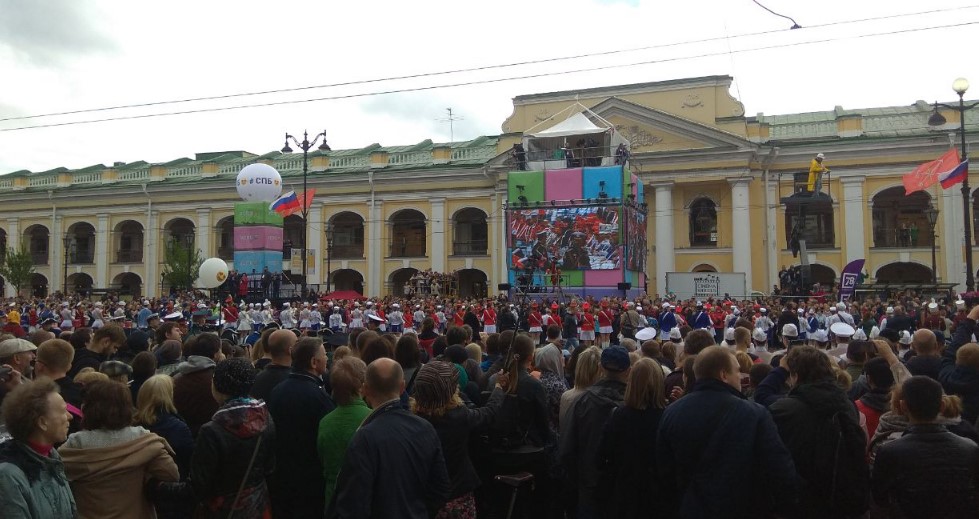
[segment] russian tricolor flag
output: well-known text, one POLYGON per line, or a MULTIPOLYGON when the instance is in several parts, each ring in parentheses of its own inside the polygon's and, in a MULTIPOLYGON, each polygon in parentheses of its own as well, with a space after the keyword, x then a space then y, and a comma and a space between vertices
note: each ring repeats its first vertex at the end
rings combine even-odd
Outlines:
POLYGON ((284 217, 292 214, 301 209, 301 204, 295 191, 290 191, 271 203, 269 209, 276 212, 284 217))
POLYGON ((968 158, 958 164, 954 169, 945 173, 940 176, 940 181, 943 189, 947 189, 955 185, 964 181, 968 174, 968 158))

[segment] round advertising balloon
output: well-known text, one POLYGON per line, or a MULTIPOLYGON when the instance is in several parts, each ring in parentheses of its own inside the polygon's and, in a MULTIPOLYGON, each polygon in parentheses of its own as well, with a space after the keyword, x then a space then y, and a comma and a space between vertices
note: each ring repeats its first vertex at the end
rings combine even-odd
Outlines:
POLYGON ((278 198, 282 190, 281 176, 275 168, 263 163, 255 163, 244 167, 237 176, 236 181, 237 192, 242 199, 248 202, 257 202, 262 201, 271 202, 278 198))
POLYGON ((198 287, 210 289, 216 288, 222 284, 227 280, 229 273, 229 269, 227 264, 224 260, 215 257, 205 260, 201 265, 199 269, 199 276, 196 284, 198 287))

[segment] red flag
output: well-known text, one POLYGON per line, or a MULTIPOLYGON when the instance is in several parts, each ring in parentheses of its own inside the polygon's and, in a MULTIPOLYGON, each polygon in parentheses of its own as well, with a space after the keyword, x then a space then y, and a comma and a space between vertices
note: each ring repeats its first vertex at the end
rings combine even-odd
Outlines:
POLYGON ((315 189, 310 189, 302 193, 297 195, 299 206, 303 208, 303 211, 308 211, 315 195, 315 189))
POLYGON ((903 182, 907 196, 917 191, 924 190, 938 182, 942 174, 947 173, 953 170, 959 165, 960 161, 956 148, 952 148, 939 158, 921 165, 911 172, 903 175, 903 182))

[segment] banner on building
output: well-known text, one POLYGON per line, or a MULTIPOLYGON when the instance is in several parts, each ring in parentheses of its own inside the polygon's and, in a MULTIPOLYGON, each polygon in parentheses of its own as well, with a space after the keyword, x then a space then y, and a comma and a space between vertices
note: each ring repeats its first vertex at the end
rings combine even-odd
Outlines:
POLYGON ((859 282, 865 263, 865 259, 857 259, 848 263, 841 274, 839 287, 840 301, 844 301, 853 296, 856 286, 859 282))
MULTIPOLYGON (((302 249, 296 249, 292 249, 290 267, 291 272, 295 274, 302 274, 302 249)), ((315 276, 316 270, 316 258, 315 249, 307 249, 307 258, 306 273, 307 277, 315 276)))

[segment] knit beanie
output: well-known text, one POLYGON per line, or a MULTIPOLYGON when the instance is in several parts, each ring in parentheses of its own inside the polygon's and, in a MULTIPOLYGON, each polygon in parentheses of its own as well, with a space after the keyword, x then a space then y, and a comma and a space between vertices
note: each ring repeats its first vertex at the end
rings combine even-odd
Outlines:
POLYGON ((243 358, 233 358, 222 361, 216 365, 213 377, 214 386, 217 391, 232 398, 239 397, 243 397, 248 395, 254 383, 256 375, 256 370, 249 361, 243 358))

